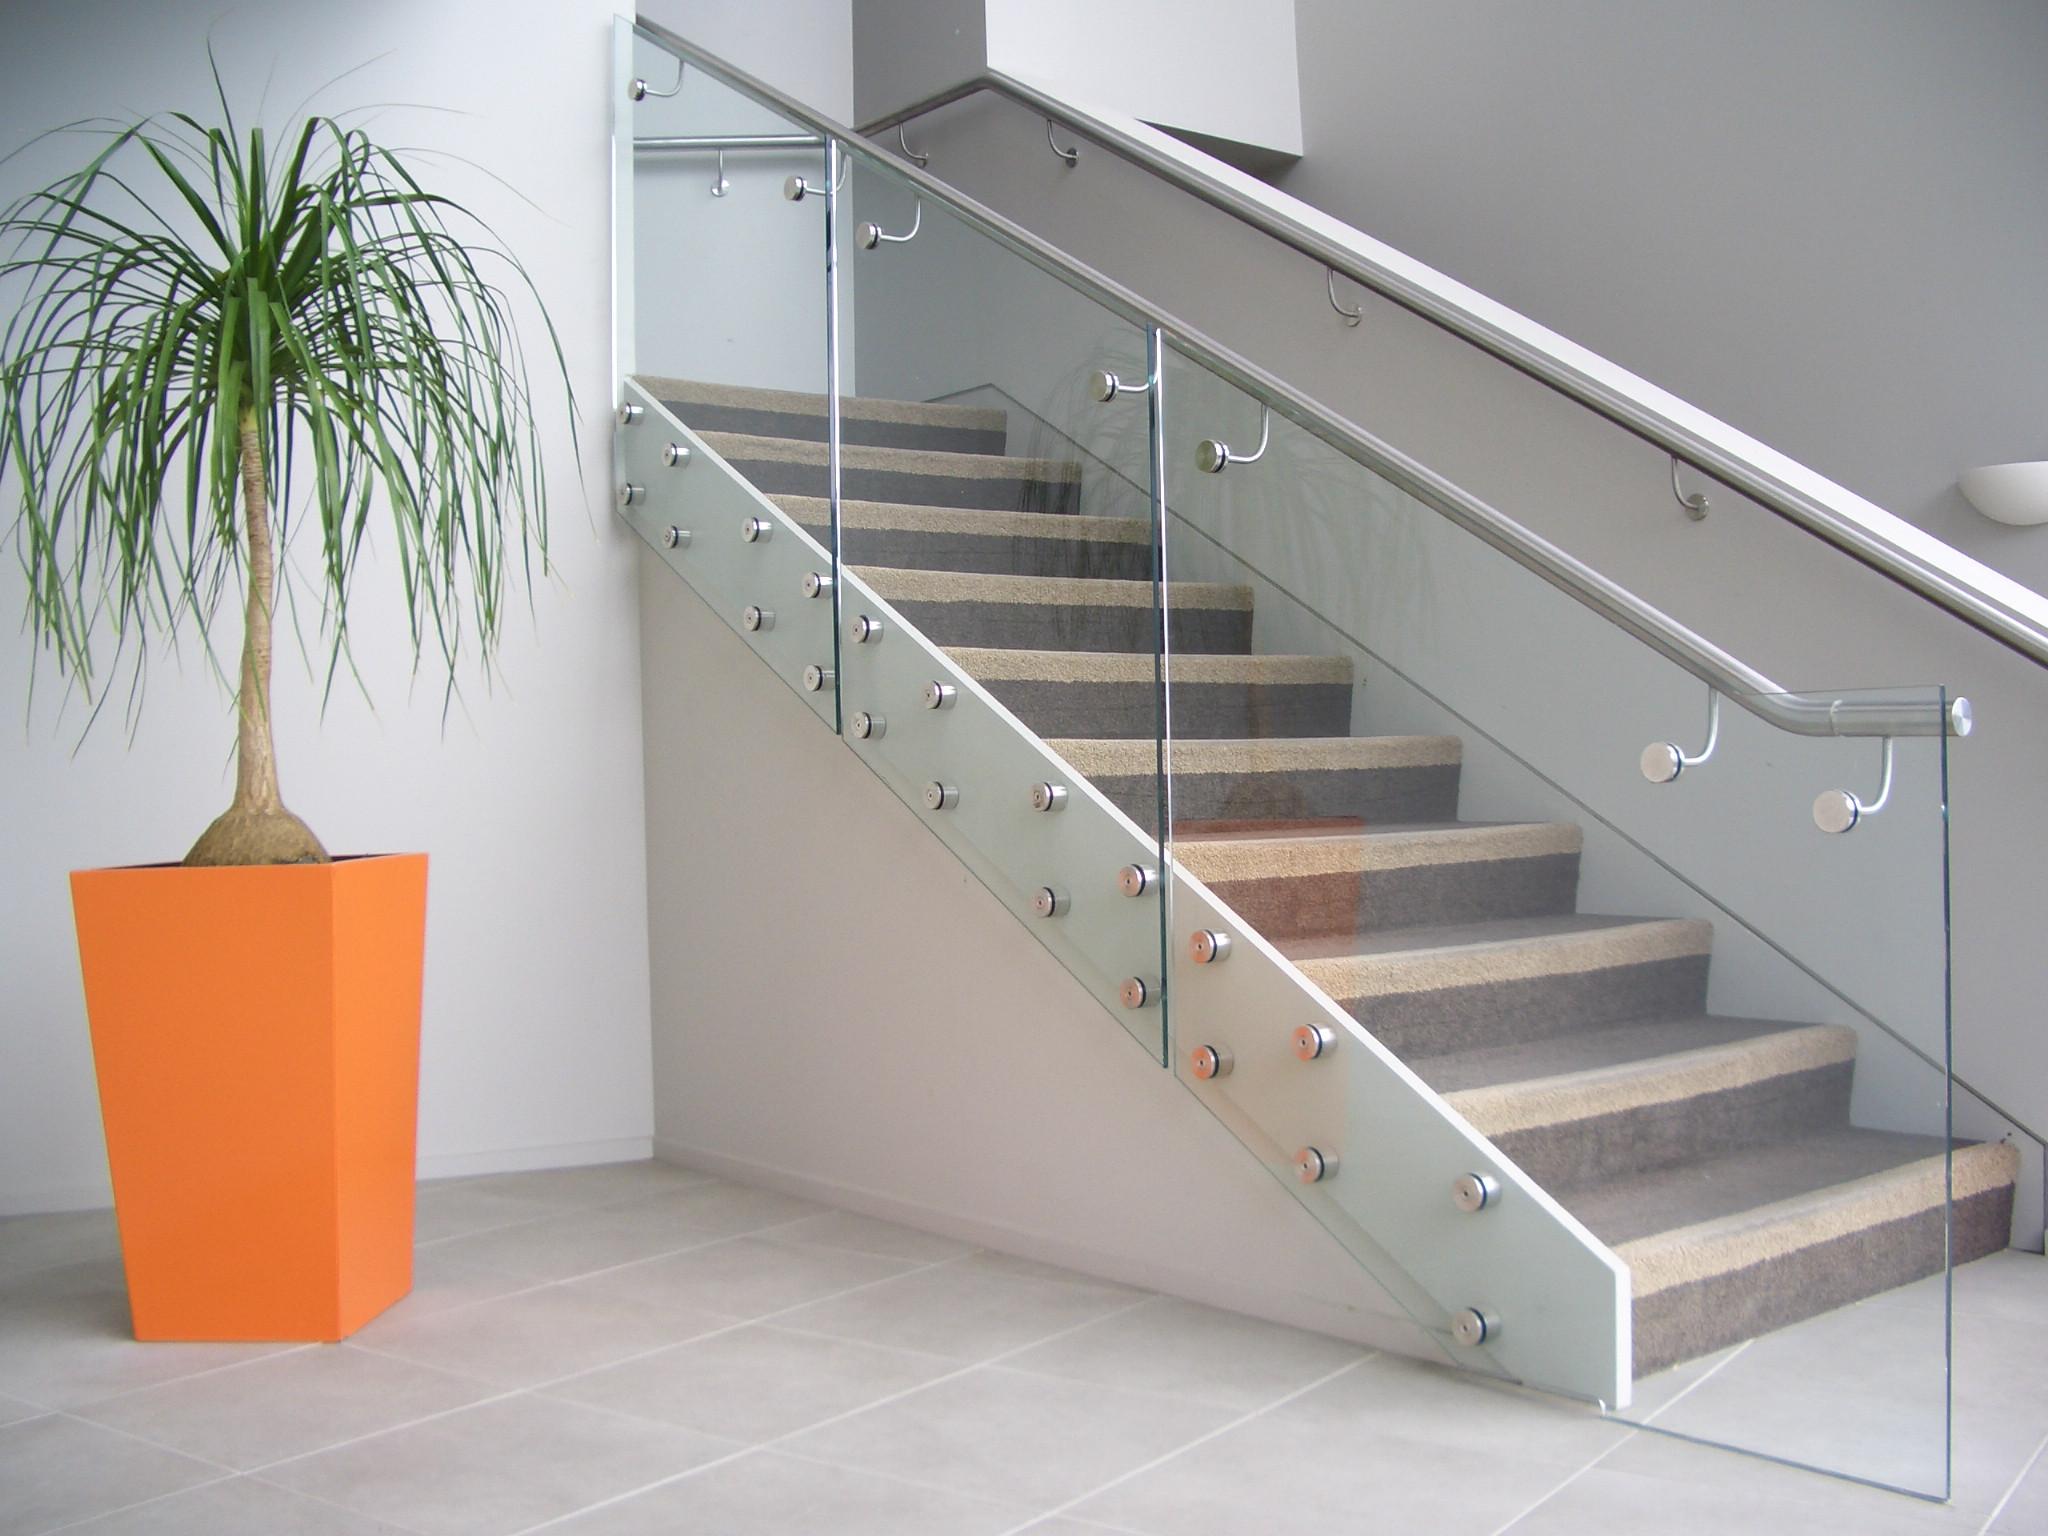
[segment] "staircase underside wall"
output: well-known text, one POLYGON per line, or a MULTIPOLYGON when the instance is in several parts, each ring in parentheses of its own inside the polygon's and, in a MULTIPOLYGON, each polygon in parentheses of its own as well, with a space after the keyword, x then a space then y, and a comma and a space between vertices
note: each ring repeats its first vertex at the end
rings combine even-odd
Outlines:
POLYGON ((1083 989, 690 590, 643 550, 641 593, 657 1153, 670 1160, 1134 1285, 1429 1358, 1437 1355, 1389 1297, 1083 989))

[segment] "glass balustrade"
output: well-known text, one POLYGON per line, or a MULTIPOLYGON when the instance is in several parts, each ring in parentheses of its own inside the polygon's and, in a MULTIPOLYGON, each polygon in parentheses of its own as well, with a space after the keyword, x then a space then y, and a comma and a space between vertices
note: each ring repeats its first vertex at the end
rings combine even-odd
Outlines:
POLYGON ((2018 1186, 2037 1227, 2041 1159, 1988 1102, 1955 1090, 1948 1043, 1947 749, 1964 716, 1941 688, 1820 687, 1788 694, 1520 531, 1512 504, 1488 508, 858 139, 644 33, 621 32, 621 131, 635 145, 620 210, 631 259, 622 262, 620 479, 625 517, 1071 972, 1324 1225, 1449 1362, 1591 1399, 1632 1422, 1938 1498, 1946 1493, 1950 1270, 2005 1243, 2018 1186))

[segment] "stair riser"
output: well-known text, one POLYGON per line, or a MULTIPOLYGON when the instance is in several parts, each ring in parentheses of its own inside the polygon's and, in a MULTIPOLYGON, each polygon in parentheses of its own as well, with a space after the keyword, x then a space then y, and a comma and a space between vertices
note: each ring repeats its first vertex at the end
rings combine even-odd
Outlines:
MULTIPOLYGON (((1078 512, 1081 486, 1078 480, 1050 481, 1014 475, 958 476, 863 468, 842 466, 842 498, 888 503, 987 510, 1062 514, 1078 512)), ((829 492, 827 466, 781 460, 730 459, 733 469, 766 495, 828 496, 829 492)))
MULTIPOLYGON (((1000 456, 1006 451, 1006 431, 870 420, 843 415, 841 439, 844 444, 1000 456)), ((824 416, 684 402, 663 402, 676 416, 698 432, 721 432, 813 442, 828 441, 824 416)))
MULTIPOLYGON (((1150 546, 1144 544, 1092 543, 1051 537, 1044 539, 997 538, 913 530, 846 529, 842 533, 844 560, 847 564, 905 569, 1039 576, 1148 580, 1153 572, 1150 546)), ((829 547, 830 527, 806 525, 808 533, 829 547)))
MULTIPOLYGON (((1862 1229, 1747 1268, 1659 1291, 1634 1302, 1634 1371, 1639 1377, 1942 1271, 1945 1227, 1941 1208, 1937 1207, 1907 1218, 1862 1229)), ((2009 1245, 2014 1186, 2005 1184, 1956 1203, 1954 1210, 1954 1262, 1960 1264, 1984 1257, 2009 1245)))
MULTIPOLYGON (((1575 910, 1579 855, 1559 854, 1522 859, 1477 861, 1342 874, 1209 882, 1211 889, 1265 936, 1277 940, 1371 932, 1391 928, 1561 914, 1575 910)), ((1188 818, 1176 794, 1175 817, 1188 818)))
MULTIPOLYGON (((1173 786, 1174 811, 1178 821, 1281 819, 1292 820, 1356 816, 1369 824, 1380 822, 1445 821, 1455 819, 1459 767, 1451 764, 1438 766, 1306 772, 1176 775, 1173 786)), ((1149 813, 1157 790, 1154 776, 1098 776, 1093 783, 1134 818, 1140 805, 1149 813)))
POLYGON ((1854 1063, 1845 1061, 1736 1088, 1588 1119, 1492 1136, 1500 1150, 1546 1189, 1562 1190, 1595 1181, 1681 1165, 1745 1148, 1778 1142, 1847 1123, 1854 1063))
MULTIPOLYGON (((1107 606, 1088 607, 1013 603, 962 603, 897 600, 893 605, 931 640, 940 646, 1150 653, 1156 646, 1155 612, 1151 607, 1107 606)), ((1172 611, 1171 644, 1176 651, 1210 654, 1250 654, 1252 613, 1243 610, 1178 608, 1172 611)))
MULTIPOLYGON (((1190 738, 1292 737, 1347 735, 1352 691, 1348 684, 1290 684, 1176 683, 1172 692, 1175 734, 1190 738)), ((1114 683, 998 679, 985 682, 990 691, 1041 737, 1145 738, 1157 731, 1156 689, 1150 682, 1114 683)))
POLYGON ((1704 1011, 1708 961, 1706 955, 1689 955, 1637 964, 1438 990, 1336 1000, 1400 1057, 1415 1058, 1553 1038, 1575 1030, 1637 1020, 1687 1016, 1704 1011))

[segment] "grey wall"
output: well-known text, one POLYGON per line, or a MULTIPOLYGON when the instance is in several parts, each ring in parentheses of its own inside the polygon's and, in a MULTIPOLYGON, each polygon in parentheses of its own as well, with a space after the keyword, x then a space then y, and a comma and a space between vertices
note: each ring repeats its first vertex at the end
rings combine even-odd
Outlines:
POLYGON ((2048 590, 2048 530, 2011 530, 1980 517, 1953 487, 1971 465, 2048 458, 2048 5, 2029 0, 1723 0, 1646 6, 1638 0, 1472 0, 1451 6, 1404 0, 1296 0, 1306 155, 1277 185, 1607 356, 2038 590, 2048 590))

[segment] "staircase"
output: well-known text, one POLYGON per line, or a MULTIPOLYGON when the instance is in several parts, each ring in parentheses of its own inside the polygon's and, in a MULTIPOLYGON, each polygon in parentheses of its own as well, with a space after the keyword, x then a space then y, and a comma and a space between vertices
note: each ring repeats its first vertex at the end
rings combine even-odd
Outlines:
MULTIPOLYGON (((1579 827, 1458 822, 1460 742, 1454 737, 1352 737, 1353 674, 1346 657, 1254 654, 1250 587, 1179 582, 1171 588, 1175 858, 1617 1255, 1633 1277, 1634 1371, 1638 1377, 1940 1271, 1949 1171, 1940 1140, 1851 1125, 1857 1034, 1849 1028, 1708 1015, 1709 923, 1579 913, 1579 827)), ((842 555, 847 566, 1141 827, 1156 821, 1154 623, 1150 536, 1144 521, 1082 515, 1080 464, 1006 455, 1008 423, 1002 411, 849 397, 842 408, 842 555)), ((829 544, 824 405, 818 397, 646 377, 638 382, 795 522, 829 544)), ((2000 1143, 1958 1145, 1953 1163, 1954 1259, 1964 1263, 2006 1246, 2018 1154, 2000 1143)))

